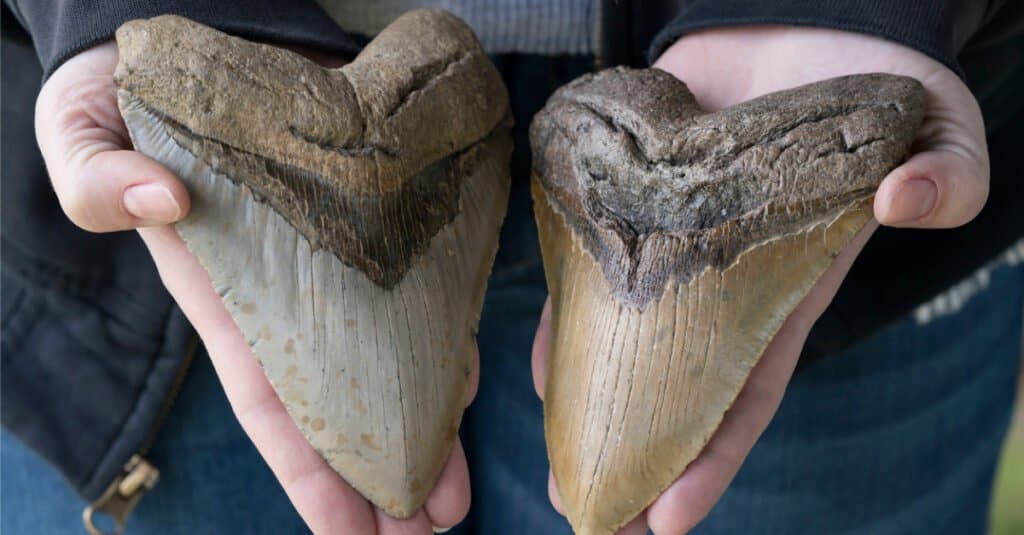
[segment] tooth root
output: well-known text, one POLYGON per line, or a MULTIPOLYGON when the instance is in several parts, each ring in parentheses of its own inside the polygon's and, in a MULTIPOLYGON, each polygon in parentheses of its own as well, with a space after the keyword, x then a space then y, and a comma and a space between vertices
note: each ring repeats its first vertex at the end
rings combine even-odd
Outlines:
POLYGON ((871 219, 872 190, 905 156, 923 115, 923 90, 913 79, 881 75, 841 78, 762 97, 716 114, 702 114, 683 84, 662 71, 615 69, 584 77, 556 92, 530 126, 534 155, 534 207, 552 306, 552 327, 544 406, 545 431, 551 467, 568 519, 578 534, 610 535, 641 513, 696 459, 721 423, 771 339, 838 254, 871 219))
POLYGON ((418 11, 402 17, 355 61, 332 74, 288 53, 234 39, 184 19, 167 17, 129 23, 118 32, 122 63, 118 68, 119 105, 136 149, 165 165, 186 183, 192 199, 191 213, 175 228, 204 268, 296 425, 323 459, 363 496, 392 516, 405 518, 418 511, 435 485, 455 441, 466 397, 477 323, 509 193, 507 100, 500 79, 467 28, 450 14, 418 11), (295 128, 336 134, 350 148, 327 146, 328 141, 297 138, 295 128), (449 68, 438 69, 438 54, 455 57, 449 68), (200 111, 205 105, 224 114, 218 122, 200 111), (230 70, 217 63, 225 58, 240 60, 230 70), (424 138, 424 121, 437 132, 424 138), (480 105, 475 110, 464 105, 467 98, 480 105))

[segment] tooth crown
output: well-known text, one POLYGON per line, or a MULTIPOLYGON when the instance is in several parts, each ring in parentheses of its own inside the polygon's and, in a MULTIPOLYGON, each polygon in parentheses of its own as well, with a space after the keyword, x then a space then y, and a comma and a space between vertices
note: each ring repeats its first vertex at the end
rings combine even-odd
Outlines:
POLYGON ((552 331, 544 410, 548 452, 557 486, 571 524, 581 534, 611 534, 643 511, 702 452, 772 337, 850 239, 871 219, 871 196, 879 183, 905 156, 923 116, 924 99, 922 86, 910 78, 876 74, 839 78, 765 96, 714 114, 703 114, 684 84, 663 71, 614 69, 582 77, 556 92, 531 124, 535 210, 552 306, 552 331))
POLYGON ((206 271, 285 407, 314 449, 354 488, 389 515, 406 518, 422 507, 452 451, 467 394, 477 322, 509 195, 510 118, 505 86, 466 25, 442 11, 412 11, 384 30, 353 62, 338 70, 326 70, 293 53, 235 38, 173 15, 127 23, 117 33, 121 61, 116 72, 119 106, 136 149, 165 165, 186 183, 192 200, 190 215, 174 227, 206 271))

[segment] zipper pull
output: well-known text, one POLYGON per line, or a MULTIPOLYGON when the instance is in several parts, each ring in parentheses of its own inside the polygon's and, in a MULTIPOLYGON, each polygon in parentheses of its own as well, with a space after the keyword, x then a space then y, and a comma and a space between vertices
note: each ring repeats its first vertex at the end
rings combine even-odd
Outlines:
POLYGON ((159 470, 142 457, 136 454, 126 463, 121 474, 113 481, 100 498, 87 506, 82 513, 83 524, 89 535, 109 535, 94 524, 94 516, 97 512, 106 514, 112 517, 115 522, 114 534, 119 535, 123 533, 128 518, 142 496, 155 486, 159 478, 159 470))

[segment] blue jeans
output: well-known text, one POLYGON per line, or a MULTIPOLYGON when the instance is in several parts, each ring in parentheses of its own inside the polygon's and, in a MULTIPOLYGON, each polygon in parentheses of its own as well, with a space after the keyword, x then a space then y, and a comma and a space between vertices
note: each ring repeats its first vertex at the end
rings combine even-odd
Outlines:
MULTIPOLYGON (((735 481, 697 533, 983 533, 996 460, 1010 417, 1019 362, 1024 288, 1024 264, 995 269, 984 287, 955 312, 937 316, 922 325, 912 314, 850 349, 814 364, 793 378, 779 412, 746 461, 735 481)), ((462 434, 470 464, 474 499, 469 517, 451 533, 530 533, 534 535, 570 533, 568 525, 549 505, 546 493, 547 464, 543 439, 541 406, 533 391, 528 360, 533 333, 545 295, 541 269, 536 261, 504 268, 492 278, 479 335, 482 366, 479 394, 465 417, 462 434)), ((271 534, 306 533, 306 528, 234 419, 207 357, 197 360, 174 409, 149 457, 162 471, 161 483, 143 499, 129 523, 129 533, 175 534, 222 533, 271 534)), ((2 435, 2 533, 81 534, 79 514, 84 504, 66 488, 58 476, 9 435, 2 435)))

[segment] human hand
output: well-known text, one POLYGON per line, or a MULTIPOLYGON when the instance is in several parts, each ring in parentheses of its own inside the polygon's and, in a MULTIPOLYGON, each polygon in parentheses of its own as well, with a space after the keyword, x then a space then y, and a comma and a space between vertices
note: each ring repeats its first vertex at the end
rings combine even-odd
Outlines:
MULTIPOLYGON (((461 446, 457 441, 440 478, 421 511, 406 520, 393 519, 374 507, 349 486, 314 450, 296 426, 264 374, 245 339, 211 285, 209 277, 170 224, 188 215, 189 195, 182 182, 161 164, 131 149, 131 143, 117 105, 113 75, 118 59, 117 47, 111 41, 81 53, 58 68, 42 88, 36 106, 36 136, 62 209, 77 226, 98 233, 137 228, 155 261, 165 285, 202 338, 238 420, 284 488, 300 515, 314 533, 397 534, 431 533, 431 527, 448 528, 462 519, 468 510, 470 498, 467 463, 461 446)), ((308 54, 319 63, 340 67, 339 60, 308 54)), ((476 391, 478 362, 474 368, 467 405, 476 391)))
MULTIPOLYGON (((981 111, 968 89, 951 70, 923 54, 897 44, 869 36, 824 29, 780 27, 747 27, 704 31, 685 36, 666 51, 654 65, 684 80, 704 109, 712 112, 772 92, 842 75, 876 71, 912 76, 922 82, 927 92, 926 113, 910 159, 890 173, 881 184, 874 199, 875 218, 890 227, 951 228, 972 220, 982 208, 988 193, 988 161, 981 111)), ((742 391, 705 449, 674 483, 642 514, 619 533, 644 533, 649 526, 657 535, 685 533, 698 524, 709 512, 731 482, 745 458, 777 410, 810 329, 829 304, 852 263, 879 223, 872 222, 848 245, 780 329, 749 376, 742 391)), ((532 358, 535 386, 542 397, 550 339, 550 302, 545 307, 535 339, 532 358)), ((563 511, 553 478, 549 478, 549 494, 556 509, 563 511)))

